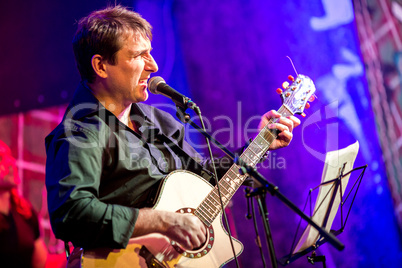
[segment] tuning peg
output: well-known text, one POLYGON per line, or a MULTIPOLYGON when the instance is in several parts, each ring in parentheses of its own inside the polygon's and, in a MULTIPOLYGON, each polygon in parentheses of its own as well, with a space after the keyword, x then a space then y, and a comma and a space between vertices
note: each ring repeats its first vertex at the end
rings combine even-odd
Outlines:
POLYGON ((310 104, 307 102, 305 106, 305 110, 306 109, 310 108, 310 104))
POLYGON ((315 99, 316 98, 315 95, 312 95, 309 99, 308 101, 311 102, 313 102, 315 99))
POLYGON ((302 113, 301 114, 302 117, 306 117, 306 115, 304 112, 302 113))
POLYGON ((295 81, 295 78, 291 75, 290 76, 289 74, 288 79, 293 82, 295 81))
POLYGON ((283 90, 281 88, 277 88, 276 91, 278 94, 282 94, 283 92, 283 90))
POLYGON ((289 86, 289 82, 286 81, 282 83, 282 87, 283 89, 287 89, 289 86))

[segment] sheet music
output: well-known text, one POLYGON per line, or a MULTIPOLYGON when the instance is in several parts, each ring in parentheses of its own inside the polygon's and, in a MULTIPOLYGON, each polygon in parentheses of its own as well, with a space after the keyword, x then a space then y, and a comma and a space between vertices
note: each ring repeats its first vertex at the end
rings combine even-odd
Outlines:
MULTIPOLYGON (((339 177, 343 168, 343 175, 353 169, 354 162, 358 153, 359 145, 358 140, 355 143, 343 149, 329 152, 326 155, 325 163, 322 175, 321 184, 335 179, 339 177)), ((331 198, 334 191, 334 187, 331 189, 334 183, 332 182, 321 186, 320 185, 319 191, 315 205, 314 212, 312 220, 322 227, 325 216, 327 213, 331 198)), ((300 239, 293 252, 293 254, 297 253, 306 249, 313 245, 319 238, 319 234, 317 230, 310 225, 308 225, 304 231, 300 239)), ((339 192, 342 188, 342 196, 344 195, 346 186, 347 186, 349 180, 350 174, 341 180, 341 186, 337 191, 333 205, 329 215, 327 223, 324 229, 329 232, 339 207, 341 201, 339 192)))

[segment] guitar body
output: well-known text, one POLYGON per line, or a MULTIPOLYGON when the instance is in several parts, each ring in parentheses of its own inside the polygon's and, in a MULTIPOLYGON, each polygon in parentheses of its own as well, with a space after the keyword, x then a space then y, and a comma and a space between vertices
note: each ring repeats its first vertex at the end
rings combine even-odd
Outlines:
MULTIPOLYGON (((77 257, 81 258, 81 267, 85 268, 90 267, 116 267, 120 268, 129 267, 139 267, 143 268, 152 267, 220 267, 234 258, 228 234, 223 227, 220 214, 212 223, 211 227, 208 228, 207 243, 199 249, 194 251, 184 251, 176 245, 172 245, 170 240, 165 236, 155 233, 135 238, 130 239, 128 246, 123 250, 100 249, 85 251, 77 257)), ((173 172, 166 177, 161 187, 160 194, 153 209, 169 211, 181 213, 191 213, 192 209, 196 209, 213 188, 209 183, 199 176, 190 172, 181 170, 173 172)), ((240 255, 243 250, 243 246, 237 239, 233 240, 236 255, 240 255)))

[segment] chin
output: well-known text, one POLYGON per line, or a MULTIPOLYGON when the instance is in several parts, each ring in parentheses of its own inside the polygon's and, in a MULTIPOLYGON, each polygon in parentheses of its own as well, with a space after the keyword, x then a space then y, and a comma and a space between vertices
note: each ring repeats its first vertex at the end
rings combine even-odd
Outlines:
POLYGON ((146 101, 148 99, 149 95, 147 90, 145 90, 144 96, 142 101, 146 101))
POLYGON ((138 98, 136 98, 136 102, 143 102, 147 100, 149 96, 147 92, 146 91, 143 95, 138 98))

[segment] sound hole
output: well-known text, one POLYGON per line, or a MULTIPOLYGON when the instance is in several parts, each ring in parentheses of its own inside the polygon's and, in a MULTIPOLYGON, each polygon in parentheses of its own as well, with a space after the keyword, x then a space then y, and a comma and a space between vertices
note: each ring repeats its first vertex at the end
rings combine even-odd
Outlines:
MULTIPOLYGON (((212 248, 215 240, 215 236, 214 231, 212 225, 210 227, 206 226, 207 228, 207 239, 204 245, 196 249, 190 250, 183 250, 175 241, 171 241, 171 244, 175 250, 183 256, 189 258, 200 258, 208 254, 208 253, 212 248)), ((176 211, 177 213, 188 214, 194 214, 195 209, 191 208, 183 208, 176 211)))

